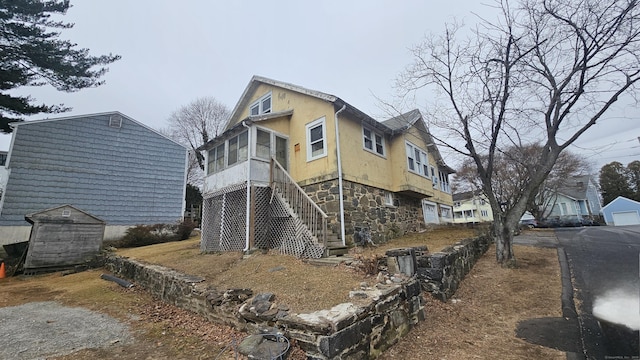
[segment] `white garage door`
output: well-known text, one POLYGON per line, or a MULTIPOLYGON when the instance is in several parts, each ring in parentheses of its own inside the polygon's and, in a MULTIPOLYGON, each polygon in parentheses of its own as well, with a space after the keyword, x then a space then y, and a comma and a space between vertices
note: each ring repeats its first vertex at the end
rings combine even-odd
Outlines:
POLYGON ((625 212, 620 212, 612 213, 613 220, 615 226, 634 225, 640 224, 640 216, 637 211, 627 211, 625 212))

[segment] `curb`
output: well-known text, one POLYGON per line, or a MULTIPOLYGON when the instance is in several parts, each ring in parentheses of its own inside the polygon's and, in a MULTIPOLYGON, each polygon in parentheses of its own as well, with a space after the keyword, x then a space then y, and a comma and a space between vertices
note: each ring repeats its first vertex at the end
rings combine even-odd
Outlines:
MULTIPOLYGON (((562 292, 561 298, 562 310, 562 316, 566 319, 575 319, 580 323, 573 298, 574 296, 573 288, 571 280, 571 275, 568 263, 568 259, 565 250, 558 246, 557 249, 558 258, 561 270, 562 292)), ((585 359, 584 355, 572 352, 566 352, 566 356, 567 360, 580 360, 585 359)), ((582 329, 580 329, 580 333, 582 333, 582 329)))
POLYGON ((557 252, 561 270, 562 290, 561 300, 562 304, 562 313, 563 317, 568 318, 577 318, 577 314, 573 297, 574 296, 567 256, 563 248, 557 247, 557 252))

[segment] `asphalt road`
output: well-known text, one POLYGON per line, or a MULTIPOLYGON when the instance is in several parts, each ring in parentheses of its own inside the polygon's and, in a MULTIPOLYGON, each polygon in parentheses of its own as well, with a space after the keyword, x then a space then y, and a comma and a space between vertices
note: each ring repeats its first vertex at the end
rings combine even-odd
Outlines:
MULTIPOLYGON (((575 290, 575 298, 579 316, 583 344, 587 358, 592 359, 626 359, 637 358, 638 354, 624 350, 609 341, 604 337, 597 320, 593 315, 593 307, 595 300, 617 291, 623 291, 629 294, 635 294, 636 300, 640 289, 639 265, 640 247, 640 226, 633 226, 617 227, 603 226, 595 227, 556 229, 556 235, 560 246, 566 252, 572 277, 573 286, 575 290)), ((640 312, 640 305, 634 304, 627 310, 635 315, 640 312)))

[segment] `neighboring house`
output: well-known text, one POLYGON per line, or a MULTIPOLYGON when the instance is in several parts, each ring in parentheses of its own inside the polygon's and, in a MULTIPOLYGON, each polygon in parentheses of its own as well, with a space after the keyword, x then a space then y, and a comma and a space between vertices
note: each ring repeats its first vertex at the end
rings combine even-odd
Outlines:
POLYGON ((65 204, 69 204, 106 222, 105 239, 120 237, 128 227, 138 224, 171 223, 179 220, 183 217, 186 181, 187 149, 181 145, 150 128, 118 112, 105 113, 16 123, 12 124, 14 130, 6 167, 9 175, 1 202, 0 223, 0 245, 28 240, 31 226, 25 220, 25 215, 65 204))
POLYGON ((589 175, 573 177, 568 180, 566 185, 556 191, 545 212, 548 215, 546 219, 557 219, 567 222, 581 222, 599 215, 602 206, 597 187, 589 175))
POLYGON ((640 225, 640 202, 635 201, 621 196, 619 196, 601 209, 601 211, 607 225, 621 226, 626 225, 640 225))
POLYGON ((476 190, 453 194, 453 222, 465 224, 468 223, 472 223, 493 222, 493 215, 491 207, 486 197, 481 190, 476 190))
POLYGON ((451 221, 452 202, 448 175, 454 171, 443 161, 418 110, 414 110, 381 123, 335 96, 263 77, 253 76, 233 111, 223 134, 200 147, 206 154, 207 165, 203 191, 203 236, 201 244, 202 251, 245 250, 252 248, 279 248, 284 252, 300 256, 319 257, 329 248, 341 246, 347 242, 368 240, 369 236, 376 242, 384 241, 404 233, 417 231, 428 224, 451 221))

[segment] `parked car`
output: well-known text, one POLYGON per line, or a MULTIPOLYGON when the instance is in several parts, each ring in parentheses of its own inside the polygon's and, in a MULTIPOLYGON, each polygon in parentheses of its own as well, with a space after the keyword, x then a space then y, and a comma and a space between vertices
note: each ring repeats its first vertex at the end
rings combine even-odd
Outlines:
POLYGON ((523 219, 525 220, 520 220, 520 227, 523 228, 530 228, 538 227, 538 223, 536 219, 523 219))

